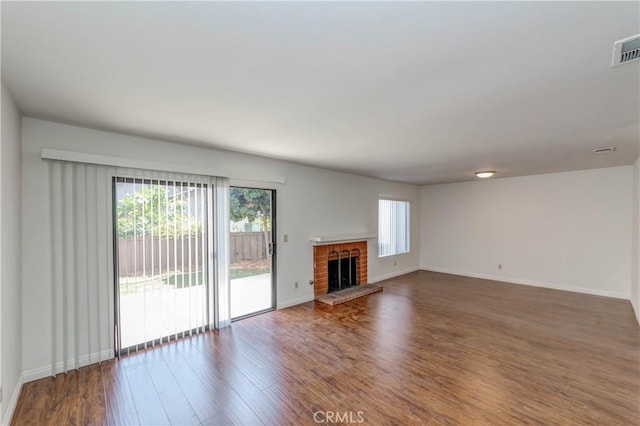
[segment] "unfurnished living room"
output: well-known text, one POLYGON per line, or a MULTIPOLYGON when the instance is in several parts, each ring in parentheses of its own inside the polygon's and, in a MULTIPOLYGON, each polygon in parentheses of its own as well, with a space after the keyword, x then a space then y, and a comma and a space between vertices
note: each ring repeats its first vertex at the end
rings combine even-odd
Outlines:
POLYGON ((1 1, 0 296, 0 420, 2 425, 521 425, 639 425, 640 414, 640 2, 568 2, 27 2, 1 1))

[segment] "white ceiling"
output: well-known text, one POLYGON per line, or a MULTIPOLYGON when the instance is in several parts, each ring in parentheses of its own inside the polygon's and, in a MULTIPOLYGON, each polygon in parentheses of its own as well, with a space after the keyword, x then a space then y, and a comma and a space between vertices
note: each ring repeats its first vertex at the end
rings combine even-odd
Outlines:
POLYGON ((156 2, 18 3, 2 2, 2 79, 25 115, 121 132, 257 154, 392 180, 421 184, 470 180, 478 169, 495 169, 501 177, 632 164, 640 152, 640 61, 611 69, 612 42, 640 32, 639 2, 427 3, 250 3, 156 2), (595 155, 591 149, 612 145, 618 148, 614 154, 595 155))

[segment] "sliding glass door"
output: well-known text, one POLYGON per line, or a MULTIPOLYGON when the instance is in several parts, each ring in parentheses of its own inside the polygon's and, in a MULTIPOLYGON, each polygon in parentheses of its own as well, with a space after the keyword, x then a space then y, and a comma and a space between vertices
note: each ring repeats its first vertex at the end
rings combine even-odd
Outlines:
POLYGON ((238 319, 275 308, 275 225, 275 191, 255 188, 230 187, 230 285, 231 315, 232 319, 238 319))
POLYGON ((114 241, 117 252, 117 291, 118 345, 121 352, 141 348, 203 330, 209 322, 208 315, 208 256, 207 219, 210 207, 208 184, 118 177, 114 179, 115 230, 114 241))
POLYGON ((126 353, 205 330, 215 320, 220 324, 275 308, 275 191, 255 188, 227 187, 221 178, 191 182, 143 178, 115 177, 113 181, 114 207, 114 243, 116 255, 116 344, 118 353, 126 353), (215 253, 217 268, 209 264, 215 253))

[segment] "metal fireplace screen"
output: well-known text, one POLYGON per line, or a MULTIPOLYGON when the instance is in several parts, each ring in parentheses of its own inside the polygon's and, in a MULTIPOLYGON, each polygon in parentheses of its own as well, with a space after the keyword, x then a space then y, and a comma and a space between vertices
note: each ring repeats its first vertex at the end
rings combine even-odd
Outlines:
POLYGON ((359 284, 359 261, 361 252, 358 248, 350 250, 332 251, 328 253, 328 292, 333 292, 348 288, 359 284))

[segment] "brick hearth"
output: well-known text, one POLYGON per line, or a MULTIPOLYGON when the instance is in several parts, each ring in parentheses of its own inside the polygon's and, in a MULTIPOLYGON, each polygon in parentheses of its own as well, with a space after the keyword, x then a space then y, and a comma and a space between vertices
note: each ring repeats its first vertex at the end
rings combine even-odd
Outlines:
POLYGON ((314 295, 316 296, 328 293, 328 260, 327 256, 329 252, 334 251, 340 252, 344 250, 349 250, 360 249, 360 255, 358 256, 359 268, 358 280, 360 284, 367 284, 367 241, 357 241, 359 242, 340 243, 314 246, 314 295))

